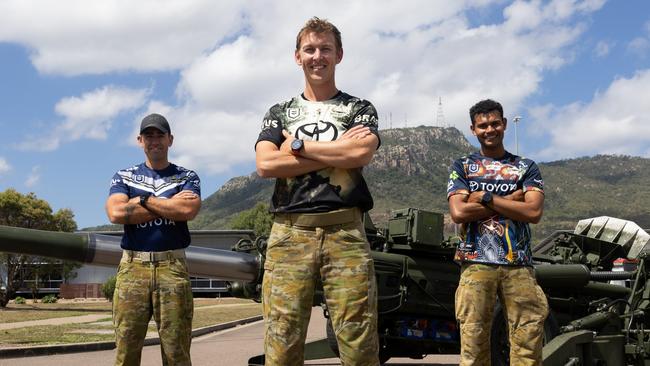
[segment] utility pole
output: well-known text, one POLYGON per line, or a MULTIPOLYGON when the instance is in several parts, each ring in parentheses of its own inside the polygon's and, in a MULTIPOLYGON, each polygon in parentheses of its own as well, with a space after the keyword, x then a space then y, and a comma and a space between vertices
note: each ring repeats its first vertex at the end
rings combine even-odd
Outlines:
POLYGON ((522 118, 521 116, 515 116, 513 119, 515 126, 515 139, 516 151, 516 155, 519 155, 518 142, 518 124, 522 118))

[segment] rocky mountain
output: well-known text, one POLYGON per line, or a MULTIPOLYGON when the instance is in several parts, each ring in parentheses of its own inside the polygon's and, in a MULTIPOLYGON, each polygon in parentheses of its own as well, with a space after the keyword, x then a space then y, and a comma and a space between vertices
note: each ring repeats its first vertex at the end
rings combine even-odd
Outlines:
MULTIPOLYGON (((410 206, 429 209, 442 210, 446 209, 446 199, 444 195, 448 173, 448 168, 454 157, 464 154, 474 149, 456 128, 421 127, 412 128, 381 130, 381 145, 369 166, 364 169, 364 173, 375 201, 375 207, 371 213, 374 220, 385 221, 390 209, 410 206)), ((258 202, 269 202, 272 193, 273 179, 261 179, 255 172, 248 176, 233 178, 214 194, 204 200, 201 212, 192 225, 193 228, 227 228, 232 216, 245 209, 251 208, 258 202)))
MULTIPOLYGON (((607 215, 633 220, 643 227, 650 228, 650 171, 650 159, 636 157, 600 155, 596 156, 538 164, 545 180, 546 194, 545 214, 541 223, 533 228, 537 236, 544 235, 560 228, 572 228, 579 218, 607 215)), ((370 214, 377 223, 385 222, 391 209, 414 207, 447 213, 446 188, 449 165, 458 157, 478 149, 471 145, 461 132, 455 128, 421 127, 381 130, 382 143, 371 164, 363 170, 375 201, 375 207, 370 214)), ((273 180, 261 178, 254 173, 248 176, 237 177, 230 180, 219 190, 204 201, 201 213, 191 224, 191 228, 228 228, 233 216, 242 211, 251 208, 258 202, 268 202, 272 194, 273 180)))

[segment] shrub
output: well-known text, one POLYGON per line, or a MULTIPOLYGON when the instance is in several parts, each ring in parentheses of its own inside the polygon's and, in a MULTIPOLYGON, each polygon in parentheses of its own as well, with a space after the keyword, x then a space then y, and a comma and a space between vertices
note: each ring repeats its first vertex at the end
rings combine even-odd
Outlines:
POLYGON ((110 276, 102 286, 101 291, 105 298, 112 302, 115 289, 116 285, 116 276, 110 276))
POLYGON ((58 299, 55 294, 51 294, 44 296, 41 301, 43 303, 55 303, 59 300, 58 299))
POLYGON ((14 300, 15 304, 25 304, 26 302, 25 298, 21 297, 22 296, 17 296, 14 300))

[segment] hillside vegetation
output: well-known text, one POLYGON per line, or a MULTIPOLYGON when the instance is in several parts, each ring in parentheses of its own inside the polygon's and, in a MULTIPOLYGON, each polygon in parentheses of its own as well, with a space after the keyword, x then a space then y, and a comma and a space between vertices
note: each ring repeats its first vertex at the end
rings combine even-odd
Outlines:
MULTIPOLYGON (((572 229, 579 219, 604 215, 617 217, 634 221, 642 227, 650 228, 650 189, 646 183, 650 181, 650 159, 625 156, 598 155, 598 156, 564 160, 539 164, 545 183, 546 198, 545 213, 541 223, 532 227, 537 239, 557 229, 572 229)), ((421 127, 381 130, 382 143, 371 164, 363 170, 375 201, 371 215, 376 223, 385 223, 391 209, 414 207, 447 213, 446 188, 449 165, 458 157, 478 149, 469 143, 462 133, 455 128, 421 127)), ((241 211, 253 208, 259 202, 268 203, 272 194, 273 179, 262 179, 254 173, 248 176, 234 177, 215 193, 204 200, 201 213, 189 226, 195 229, 213 229, 230 228, 233 217, 241 211)))

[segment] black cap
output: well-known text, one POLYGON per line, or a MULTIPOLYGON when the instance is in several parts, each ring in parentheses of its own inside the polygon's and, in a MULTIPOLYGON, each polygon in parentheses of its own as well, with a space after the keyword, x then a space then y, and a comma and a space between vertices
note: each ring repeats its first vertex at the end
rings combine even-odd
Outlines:
POLYGON ((164 133, 170 134, 170 127, 168 121, 163 116, 159 114, 153 113, 143 118, 140 128, 140 135, 146 129, 150 127, 154 127, 164 133))

